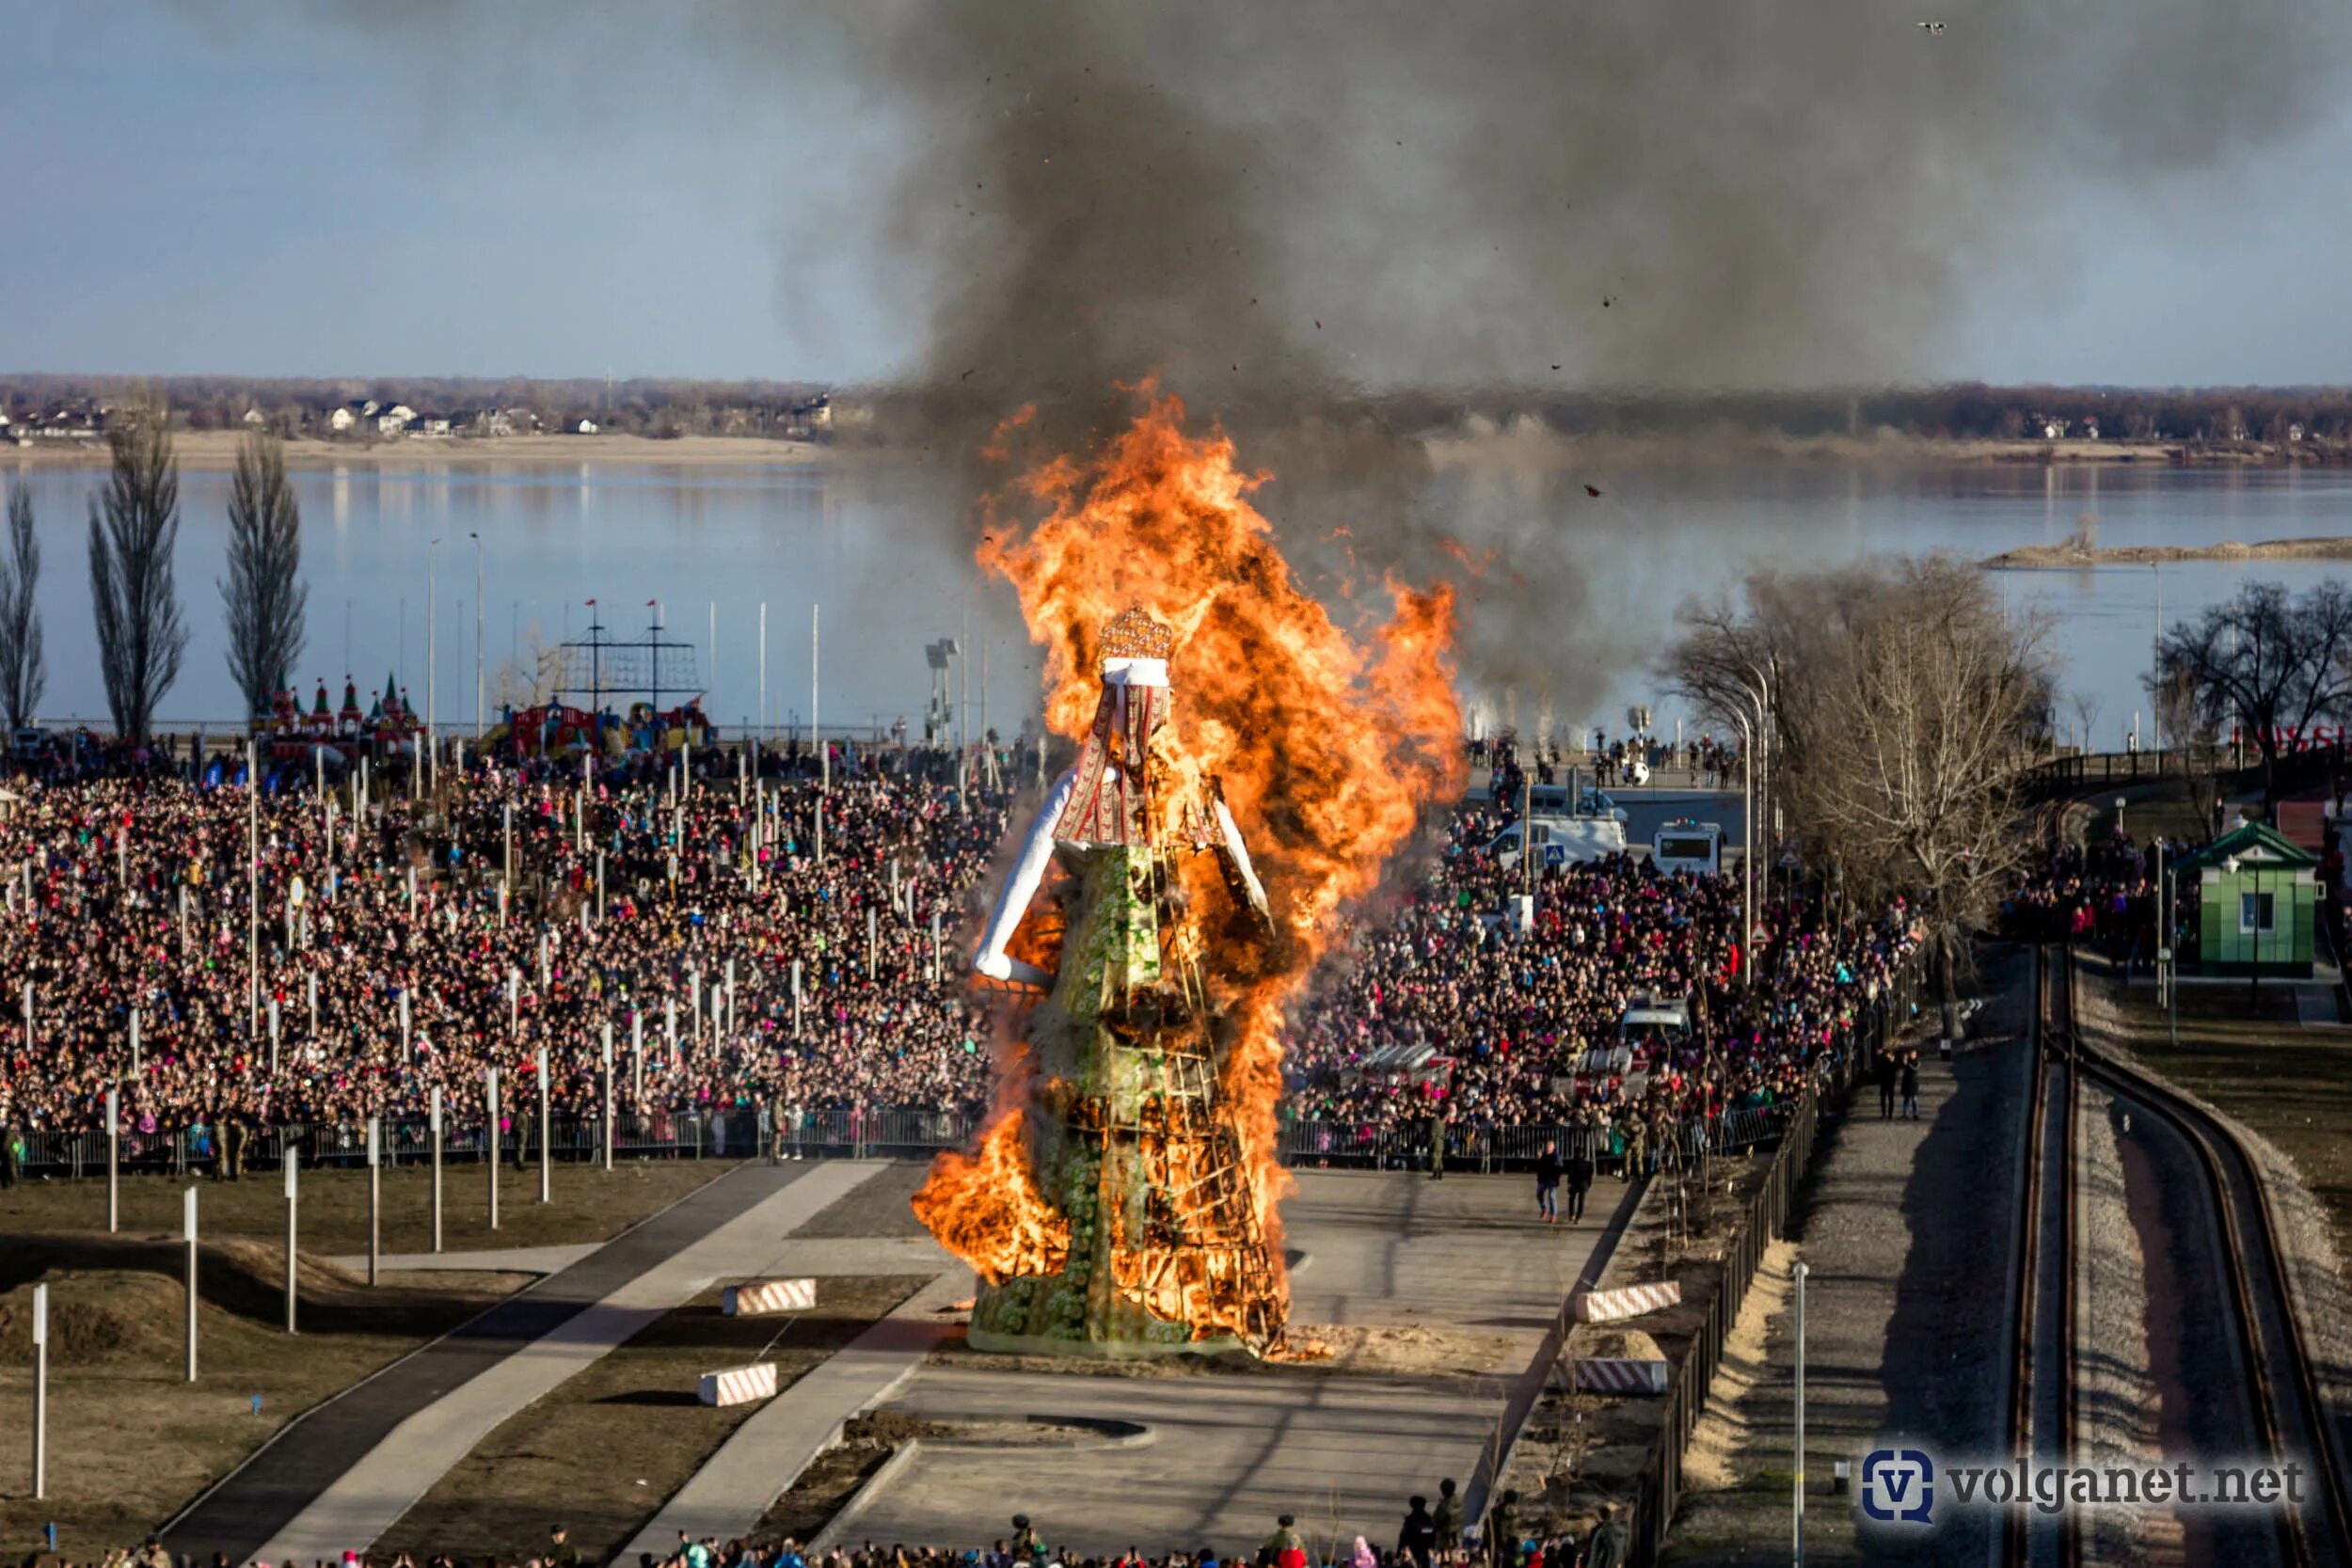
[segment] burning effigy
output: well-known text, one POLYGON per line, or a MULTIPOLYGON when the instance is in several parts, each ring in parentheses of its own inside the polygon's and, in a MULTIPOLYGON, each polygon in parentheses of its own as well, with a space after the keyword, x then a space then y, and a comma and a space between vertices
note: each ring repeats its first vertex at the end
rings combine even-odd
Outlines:
POLYGON ((1049 459, 993 502, 981 565, 1015 585, 1032 638, 1045 649, 1047 723, 1078 746, 1078 760, 1049 788, 976 947, 975 981, 1004 1002, 995 1111, 973 1150, 941 1156, 914 1206, 930 1229, 980 1275, 970 1340, 978 1349, 1109 1355, 1239 1348, 1279 1354, 1289 1311, 1278 1206, 1288 1180, 1276 1157, 1284 1014, 1335 934, 1344 906, 1376 885, 1383 863, 1412 834, 1422 804, 1461 787, 1461 717, 1452 680, 1452 593, 1388 583, 1394 611, 1358 640, 1295 578, 1225 436, 1189 435, 1180 403, 1145 387, 1136 420, 1095 455, 1049 459))

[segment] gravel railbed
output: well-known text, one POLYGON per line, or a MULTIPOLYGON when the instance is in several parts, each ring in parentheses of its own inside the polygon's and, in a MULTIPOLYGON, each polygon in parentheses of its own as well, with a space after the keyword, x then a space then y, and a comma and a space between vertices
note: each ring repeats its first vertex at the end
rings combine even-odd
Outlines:
MULTIPOLYGON (((2295 1307, 2314 1362, 2315 1377, 2337 1434, 2340 1452, 2352 1453, 2352 1288, 2348 1290, 2326 1211, 2293 1164, 2272 1143, 2175 1083, 2171 1087, 2235 1131, 2249 1148, 2262 1176, 2296 1298, 2295 1307)), ((2111 994, 2117 979, 2106 966, 2087 961, 2078 970, 2077 1021, 2090 1043, 2162 1079, 2162 1072, 2135 1053, 2132 1031, 2122 1026, 2111 994)), ((2206 1356, 2213 1354, 2209 1334, 2201 1340, 2206 1356)))

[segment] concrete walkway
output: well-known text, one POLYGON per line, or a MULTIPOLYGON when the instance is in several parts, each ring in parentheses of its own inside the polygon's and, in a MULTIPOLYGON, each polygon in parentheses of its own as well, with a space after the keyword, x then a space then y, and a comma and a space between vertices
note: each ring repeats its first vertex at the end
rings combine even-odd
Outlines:
POLYGON ((1155 1554, 1262 1540, 1286 1510, 1321 1539, 1391 1541, 1406 1497, 1448 1476, 1468 1483, 1495 1436, 1516 1376, 1538 1351, 1564 1298, 1635 1189, 1600 1183, 1583 1226, 1547 1227, 1537 1220, 1532 1178, 1302 1170, 1283 1212, 1286 1243, 1312 1259, 1293 1276, 1294 1327, 1371 1331, 1399 1357, 1394 1374, 1295 1365, 1232 1372, 1179 1364, 1130 1376, 931 1365, 922 1370, 887 1408, 946 1421, 1078 1418, 1143 1423, 1152 1440, 1131 1448, 923 1446, 861 1494, 849 1533, 880 1541, 983 1541, 1007 1532, 1011 1513, 1027 1511, 1055 1548, 1104 1555, 1133 1545, 1155 1554), (1451 1343, 1486 1346, 1496 1370, 1485 1376, 1410 1370, 1417 1346, 1451 1343))
MULTIPOLYGON (((1881 1446, 1915 1446, 1949 1458, 2006 1451, 2001 1427, 2010 1339, 2008 1285, 2030 1055, 2024 1033, 2031 999, 2022 965, 2012 965, 1975 1026, 1976 1039, 1947 1067, 1928 1048, 1920 1063, 1921 1120, 1882 1119, 1875 1087, 1866 1085, 1826 1134, 1791 1226, 1798 1254, 1806 1264, 1808 1564, 1927 1563, 1981 1568, 1992 1547, 1983 1513, 1938 1513, 1934 1529, 1863 1524, 1855 1497, 1830 1492, 1833 1462, 1847 1460, 1857 1471, 1866 1453, 1881 1446)), ((1757 1280, 1783 1303, 1765 1322, 1764 1359, 1738 1405, 1731 1469, 1752 1484, 1686 1497, 1661 1560, 1673 1565, 1787 1564, 1790 1554, 1788 1475, 1793 1465, 1793 1328, 1786 1272, 1757 1280)))
MULTIPOLYGON (((930 1275, 945 1265, 947 1256, 928 1237, 790 1239, 779 1244, 769 1272, 777 1275, 833 1277, 896 1274, 930 1275)), ((456 1252, 382 1255, 379 1266, 386 1271, 468 1271, 553 1275, 596 1253, 600 1243, 456 1252)), ((367 1260, 364 1255, 330 1259, 335 1264, 364 1275, 367 1260)))
MULTIPOLYGON (((663 1559, 675 1546, 681 1532, 693 1539, 713 1536, 721 1542, 750 1534, 769 1507, 838 1435, 845 1422, 893 1395, 937 1345, 961 1328, 961 1318, 944 1309, 974 1293, 975 1280, 959 1265, 939 1276, 839 1352, 803 1375, 743 1423, 615 1558, 616 1563, 634 1563, 643 1552, 663 1559)), ((925 1239, 934 1266, 946 1256, 925 1239)))
POLYGON ((346 1550, 364 1550, 497 1426, 660 1317, 723 1279, 768 1273, 787 1233, 877 1173, 879 1163, 829 1162, 812 1164, 739 1167, 643 1223, 592 1254, 301 1418, 170 1525, 164 1537, 170 1551, 202 1560, 217 1550, 235 1562, 334 1560, 346 1550))
MULTIPOLYGON (((384 1271, 455 1271, 532 1274, 545 1275, 558 1274, 596 1253, 605 1243, 592 1243, 435 1253, 381 1254, 378 1264, 384 1271)), ((332 1257, 326 1260, 350 1272, 364 1274, 368 1260, 365 1253, 332 1257)))

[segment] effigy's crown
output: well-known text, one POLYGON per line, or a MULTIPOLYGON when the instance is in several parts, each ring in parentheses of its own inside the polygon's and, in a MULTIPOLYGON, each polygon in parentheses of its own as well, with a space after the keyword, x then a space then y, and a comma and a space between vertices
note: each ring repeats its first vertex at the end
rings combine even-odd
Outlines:
POLYGON ((1166 660, 1173 649, 1174 634, 1172 628, 1155 620, 1138 606, 1126 607, 1104 626, 1101 637, 1100 657, 1103 660, 1141 658, 1166 660))

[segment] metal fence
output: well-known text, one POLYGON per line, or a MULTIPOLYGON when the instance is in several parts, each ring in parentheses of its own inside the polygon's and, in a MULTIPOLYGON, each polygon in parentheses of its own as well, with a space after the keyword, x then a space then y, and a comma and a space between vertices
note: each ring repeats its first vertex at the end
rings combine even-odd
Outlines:
POLYGON ((1842 1035, 1817 1075, 1816 1085, 1790 1105, 1784 1136, 1725 1253, 1720 1285, 1704 1323, 1674 1367, 1658 1444, 1639 1480, 1633 1517, 1630 1563, 1654 1563, 1678 1507, 1684 1453, 1708 1403, 1708 1391, 1726 1340, 1770 1241, 1785 1232, 1798 1192, 1813 1160, 1824 1105, 1844 1105, 1877 1051, 1909 1025, 1915 1010, 1916 975, 1909 970, 1842 1035))
MULTIPOLYGON (((773 1151, 781 1157, 926 1159, 942 1149, 966 1147, 979 1128, 977 1118, 959 1111, 914 1108, 746 1106, 716 1111, 629 1114, 614 1119, 615 1158, 736 1158, 773 1151)), ((1425 1122, 1361 1123, 1305 1120, 1286 1122, 1279 1129, 1278 1156, 1288 1165, 1319 1168, 1425 1169, 1429 1153, 1425 1122)), ((1625 1152, 1607 1129, 1561 1124, 1457 1125, 1448 1131, 1447 1164, 1459 1171, 1526 1171, 1551 1143, 1564 1160, 1581 1153, 1600 1171, 1617 1171, 1625 1152)), ((1644 1152, 1647 1166, 1667 1166, 1706 1154, 1749 1150, 1777 1139, 1788 1116, 1786 1105, 1762 1105, 1677 1123, 1665 1142, 1644 1152)), ((365 1163, 366 1134, 363 1122, 273 1126, 251 1132, 239 1150, 244 1168, 278 1169, 290 1145, 310 1168, 358 1167, 365 1163)), ((128 1174, 214 1172, 227 1150, 218 1128, 130 1131, 119 1141, 120 1168, 128 1174)), ((26 1133, 26 1172, 49 1176, 104 1176, 107 1151, 103 1131, 26 1133)), ((558 1162, 601 1158, 600 1119, 550 1117, 548 1144, 558 1162)), ((425 1119, 402 1117, 384 1123, 385 1159, 396 1166, 430 1158, 430 1126, 425 1119)), ((535 1113, 526 1105, 505 1124, 497 1143, 501 1159, 535 1160, 540 1136, 535 1113)), ((453 1164, 480 1163, 487 1141, 482 1122, 444 1120, 443 1159, 453 1164)))

